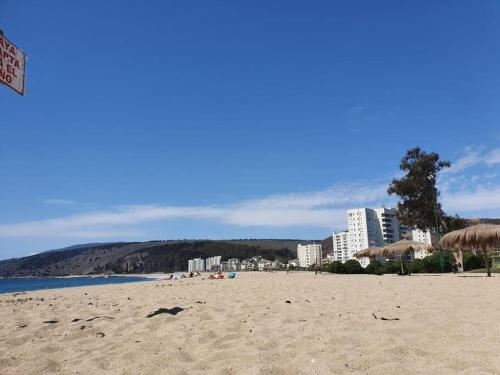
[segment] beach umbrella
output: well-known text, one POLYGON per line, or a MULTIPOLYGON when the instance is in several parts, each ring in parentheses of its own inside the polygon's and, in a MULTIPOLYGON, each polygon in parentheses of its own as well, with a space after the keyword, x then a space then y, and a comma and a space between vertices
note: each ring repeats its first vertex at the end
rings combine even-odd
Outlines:
POLYGON ((382 255, 382 252, 383 248, 374 246, 375 247, 370 247, 359 251, 354 254, 354 257, 358 258, 369 257, 371 258, 374 257, 382 255))
POLYGON ((391 256, 400 255, 400 260, 402 275, 404 272, 402 259, 403 255, 409 254, 412 251, 418 251, 425 250, 429 252, 433 252, 433 248, 430 244, 414 241, 404 239, 391 244, 386 245, 382 250, 382 255, 387 256, 391 256))
POLYGON ((444 248, 467 249, 475 250, 477 249, 481 249, 485 258, 487 274, 490 278, 491 273, 488 256, 488 252, 494 250, 500 243, 500 225, 488 224, 479 224, 451 232, 445 235, 441 238, 440 243, 444 248))

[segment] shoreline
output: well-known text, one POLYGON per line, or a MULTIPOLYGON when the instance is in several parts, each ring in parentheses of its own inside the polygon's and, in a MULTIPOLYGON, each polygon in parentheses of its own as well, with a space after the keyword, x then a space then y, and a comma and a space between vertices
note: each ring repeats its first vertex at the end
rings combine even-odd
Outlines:
POLYGON ((0 277, 0 280, 25 279, 63 279, 84 278, 90 278, 88 279, 97 278, 101 278, 124 277, 139 277, 155 279, 159 279, 163 277, 168 277, 171 273, 165 273, 167 274, 161 273, 163 274, 111 274, 113 275, 107 274, 83 275, 76 275, 54 276, 22 276, 4 277, 0 277))

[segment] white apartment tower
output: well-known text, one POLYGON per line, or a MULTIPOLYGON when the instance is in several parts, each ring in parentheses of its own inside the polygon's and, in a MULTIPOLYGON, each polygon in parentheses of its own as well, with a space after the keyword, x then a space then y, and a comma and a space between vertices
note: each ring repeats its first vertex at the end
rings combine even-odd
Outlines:
POLYGON ((347 260, 353 258, 353 254, 368 247, 377 246, 381 246, 398 241, 400 238, 400 223, 396 216, 396 209, 383 207, 374 209, 366 208, 351 209, 347 211, 348 235, 348 243, 347 260))
MULTIPOLYGON (((425 243, 433 246, 437 248, 438 237, 435 233, 431 233, 430 229, 424 231, 416 228, 411 231, 412 239, 414 241, 425 243)), ((426 250, 414 251, 414 259, 422 259, 431 254, 426 250)))
POLYGON ((297 249, 297 253, 298 257, 299 267, 307 268, 313 265, 321 266, 322 262, 322 249, 321 244, 305 244, 307 245, 298 244, 297 249))
POLYGON ((235 258, 232 258, 228 260, 228 264, 229 270, 236 271, 240 269, 241 267, 241 265, 239 259, 235 258))
POLYGON ((211 271, 213 267, 214 268, 217 268, 221 266, 221 256, 215 256, 206 259, 206 264, 205 268, 207 271, 211 271))
POLYGON ((205 260, 204 260, 200 258, 194 258, 196 259, 189 260, 188 263, 188 272, 200 272, 205 270, 205 260))
POLYGON ((343 263, 348 260, 348 231, 343 231, 341 232, 333 232, 332 236, 333 244, 333 261, 339 261, 343 263))
POLYGON ((426 230, 424 231, 417 228, 411 230, 412 240, 414 241, 426 243, 430 245, 436 245, 437 239, 437 237, 435 233, 431 234, 431 230, 426 230))

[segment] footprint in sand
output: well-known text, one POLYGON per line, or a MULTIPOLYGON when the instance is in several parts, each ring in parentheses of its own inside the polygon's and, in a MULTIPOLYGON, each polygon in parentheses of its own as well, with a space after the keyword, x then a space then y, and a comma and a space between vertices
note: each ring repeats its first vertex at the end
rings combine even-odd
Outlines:
POLYGON ((191 363, 195 362, 195 361, 191 355, 187 352, 183 350, 179 350, 178 354, 178 358, 181 362, 186 363, 191 363))
POLYGON ((41 372, 41 373, 46 374, 58 373, 62 370, 61 366, 57 361, 53 360, 48 360, 45 367, 41 372))
POLYGON ((240 339, 240 335, 238 334, 229 334, 220 337, 213 341, 213 345, 219 345, 224 344, 230 342, 236 341, 240 339))
POLYGON ((201 320, 206 321, 213 320, 213 316, 207 312, 205 312, 201 314, 200 317, 201 320))
POLYGON ((198 341, 202 344, 205 344, 213 340, 218 337, 214 331, 205 331, 207 332, 202 332, 202 333, 198 341))

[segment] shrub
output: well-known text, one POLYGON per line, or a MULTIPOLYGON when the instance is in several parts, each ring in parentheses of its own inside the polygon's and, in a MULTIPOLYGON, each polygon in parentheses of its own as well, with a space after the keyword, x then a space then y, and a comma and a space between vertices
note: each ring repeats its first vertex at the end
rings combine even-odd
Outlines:
POLYGON ((399 261, 388 261, 383 264, 383 273, 386 274, 396 274, 400 273, 401 270, 400 263, 399 261))
MULTIPOLYGON (((423 272, 428 273, 441 273, 441 262, 440 260, 441 256, 440 252, 436 252, 436 253, 426 257, 422 259, 424 263, 423 272)), ((443 260, 443 272, 452 272, 452 266, 455 262, 454 256, 449 252, 442 252, 443 260)))
POLYGON ((359 274, 364 273, 364 270, 361 265, 357 260, 351 259, 344 263, 345 273, 350 274, 359 274))
POLYGON ((484 257, 480 255, 475 255, 471 253, 464 253, 463 256, 463 265, 464 271, 468 271, 471 270, 484 268, 486 267, 484 259, 484 257))
POLYGON ((410 273, 422 273, 426 272, 425 269, 425 263, 423 259, 415 259, 409 266, 410 273))
POLYGON ((328 265, 328 272, 333 273, 345 273, 345 265, 342 263, 338 261, 334 261, 328 265))
POLYGON ((378 261, 373 261, 375 262, 371 262, 364 270, 365 273, 379 275, 383 275, 384 268, 382 264, 378 261))

